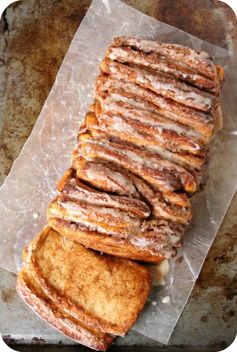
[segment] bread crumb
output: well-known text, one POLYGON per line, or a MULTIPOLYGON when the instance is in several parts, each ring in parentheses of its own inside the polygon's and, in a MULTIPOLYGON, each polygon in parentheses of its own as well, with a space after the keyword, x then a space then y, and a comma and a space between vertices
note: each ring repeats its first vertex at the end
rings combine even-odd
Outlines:
POLYGON ((152 305, 154 306, 158 304, 157 303, 156 301, 152 301, 152 305))
POLYGON ((39 215, 38 213, 34 213, 33 216, 34 219, 38 219, 39 215))
POLYGON ((169 296, 165 296, 162 300, 162 304, 163 302, 165 304, 170 303, 170 297, 169 296))

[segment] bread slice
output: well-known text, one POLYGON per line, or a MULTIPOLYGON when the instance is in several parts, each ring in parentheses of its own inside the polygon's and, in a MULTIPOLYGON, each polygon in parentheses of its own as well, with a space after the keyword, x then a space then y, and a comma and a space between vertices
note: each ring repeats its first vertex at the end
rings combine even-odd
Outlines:
POLYGON ((88 249, 77 243, 65 238, 47 226, 25 249, 24 254, 25 265, 18 277, 17 291, 20 295, 32 308, 40 316, 65 334, 88 346, 97 349, 106 349, 112 339, 108 334, 124 336, 135 322, 147 299, 151 285, 149 271, 142 266, 132 261, 101 254, 88 249), (70 328, 65 327, 65 319, 69 322, 70 328))

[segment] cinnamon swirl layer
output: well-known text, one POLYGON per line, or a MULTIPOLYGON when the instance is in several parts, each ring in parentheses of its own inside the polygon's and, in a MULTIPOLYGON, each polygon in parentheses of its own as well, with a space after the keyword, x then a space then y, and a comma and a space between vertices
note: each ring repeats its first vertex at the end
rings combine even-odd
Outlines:
POLYGON ((85 201, 78 201, 69 197, 62 196, 58 196, 50 205, 48 211, 48 215, 54 217, 58 217, 68 221, 83 224, 89 228, 103 233, 108 233, 119 236, 122 234, 125 238, 135 231, 138 231, 141 225, 141 219, 137 218, 130 213, 125 212, 120 209, 111 207, 102 207, 94 204, 92 205, 85 201))
MULTIPOLYGON (((58 213, 51 211, 56 204, 51 203, 48 210, 48 221, 50 226, 59 231, 63 236, 64 234, 63 228, 59 228, 57 224, 65 224, 67 229, 70 228, 70 237, 80 242, 86 245, 88 245, 85 239, 81 242, 81 238, 87 234, 88 237, 96 234, 100 243, 102 239, 106 239, 111 243, 127 243, 138 249, 144 249, 152 255, 165 258, 169 258, 174 255, 177 248, 181 246, 184 229, 183 227, 175 225, 164 220, 151 220, 153 221, 146 220, 142 223, 140 228, 135 228, 128 234, 122 231, 115 236, 111 227, 105 231, 101 231, 101 228, 87 225, 75 218, 73 220, 63 217, 59 209, 58 213)), ((100 245, 100 250, 104 251, 103 246, 103 242, 100 245)), ((95 241, 93 248, 99 250, 96 247, 97 243, 95 241)))
POLYGON ((125 37, 118 37, 113 40, 112 46, 118 47, 122 47, 127 46, 139 51, 149 54, 150 53, 155 53, 161 56, 176 62, 180 62, 186 65, 190 68, 196 71, 204 76, 210 79, 215 80, 217 75, 216 68, 210 56, 207 52, 201 51, 197 51, 187 47, 181 45, 170 43, 163 43, 155 41, 147 40, 123 36, 125 37))
MULTIPOLYGON (((89 248, 91 248, 101 252, 103 252, 121 257, 153 263, 158 263, 166 259, 160 252, 154 252, 149 249, 145 246, 137 246, 131 244, 127 238, 112 237, 102 233, 100 233, 83 228, 83 229, 77 224, 68 222, 64 220, 57 218, 50 217, 48 221, 50 226, 58 231, 61 235, 65 236, 70 239, 80 243, 89 248)), ((171 252, 174 253, 174 248, 171 252)))
POLYGON ((168 98, 164 97, 133 83, 129 82, 125 82, 111 78, 111 76, 100 75, 97 79, 96 94, 96 98, 101 102, 102 108, 108 111, 110 102, 120 102, 129 104, 131 108, 137 108, 151 112, 165 117, 174 125, 180 124, 189 127, 189 131, 198 139, 207 144, 211 139, 214 127, 214 116, 209 113, 205 113, 181 104, 168 98))
POLYGON ((112 46, 108 48, 106 53, 106 57, 113 60, 123 63, 133 64, 151 69, 157 72, 161 72, 166 73, 173 76, 198 88, 212 93, 218 93, 220 87, 218 80, 213 80, 204 76, 199 73, 193 68, 191 68, 183 63, 173 61, 171 57, 168 59, 156 52, 146 52, 135 50, 130 46, 126 47, 116 47, 112 46))
POLYGON ((79 145, 80 153, 87 159, 101 159, 111 161, 116 164, 119 165, 153 184, 162 191, 167 192, 177 191, 182 189, 188 192, 195 192, 197 189, 197 182, 194 176, 184 168, 172 162, 162 158, 157 154, 149 152, 130 146, 104 140, 94 140, 84 135, 85 139, 80 141, 79 145))
POLYGON ((177 162, 177 164, 186 165, 186 167, 200 170, 205 160, 205 152, 202 144, 197 142, 178 133, 171 128, 166 123, 162 124, 155 120, 152 126, 152 120, 149 119, 149 114, 143 118, 143 113, 141 115, 139 109, 136 116, 136 111, 130 118, 129 111, 124 113, 103 112, 96 117, 94 112, 87 113, 85 118, 87 129, 95 136, 102 137, 106 134, 110 136, 115 137, 123 141, 132 143, 139 147, 144 147, 149 150, 153 151, 171 161, 177 162))
POLYGON ((187 106, 207 112, 212 112, 217 104, 217 100, 215 96, 198 89, 190 86, 166 74, 156 72, 154 73, 136 66, 125 65, 109 59, 105 59, 100 66, 103 72, 110 75, 115 79, 127 81, 137 84, 158 94, 187 106))
POLYGON ((90 186, 102 191, 110 193, 114 193, 120 195, 120 196, 125 195, 130 197, 139 198, 139 195, 135 187, 130 178, 125 175, 121 170, 117 169, 112 169, 108 165, 104 163, 87 160, 80 156, 79 157, 76 151, 76 157, 74 153, 73 167, 75 168, 78 178, 87 182, 90 186))
MULTIPOLYGON (((89 203, 109 207, 116 207, 125 211, 129 211, 135 216, 142 219, 151 216, 158 219, 170 220, 177 223, 186 224, 190 221, 192 216, 190 204, 187 199, 183 199, 183 203, 179 205, 170 197, 154 190, 145 182, 140 178, 133 174, 120 169, 119 175, 124 179, 131 183, 132 187, 136 190, 136 197, 132 199, 130 193, 125 193, 126 197, 105 193, 104 184, 101 185, 100 178, 92 178, 94 188, 89 187, 77 178, 75 171, 73 169, 69 169, 59 182, 58 189, 63 195, 75 199, 87 201, 89 203)), ((100 164, 95 162, 88 165, 91 165, 96 169, 101 167, 104 175, 107 180, 112 176, 118 174, 118 168, 114 165, 110 163, 106 163, 100 164)), ((85 163, 90 163, 80 157, 77 161, 77 175, 85 176, 83 171, 85 163)), ((90 179, 84 177, 88 185, 90 179)))
POLYGON ((181 205, 176 205, 170 197, 152 189, 150 186, 141 179, 133 174, 130 174, 130 178, 133 182, 142 198, 148 203, 152 210, 152 215, 156 218, 161 218, 173 221, 175 223, 187 224, 191 221, 192 215, 191 208, 189 202, 185 202, 181 205))
POLYGON ((80 181, 76 178, 70 178, 65 181, 62 192, 64 198, 71 200, 78 201, 83 201, 93 205, 109 208, 115 208, 141 219, 147 218, 150 214, 150 208, 145 203, 140 200, 129 197, 112 195, 102 192, 97 191, 87 186, 80 181))
MULTIPOLYGON (((149 126, 154 127, 161 130, 159 132, 166 131, 171 131, 175 137, 179 138, 183 138, 186 143, 178 144, 177 142, 177 149, 196 153, 200 150, 204 150, 203 149, 202 143, 197 132, 189 127, 177 122, 175 123, 169 119, 157 113, 148 110, 144 110, 127 103, 120 101, 113 100, 112 98, 107 98, 100 103, 99 101, 96 101, 94 105, 94 112, 97 118, 102 114, 122 115, 125 118, 130 120, 131 119, 141 123, 145 126, 149 126)), ((165 138, 170 139, 171 144, 173 142, 174 138, 168 134, 165 138)))

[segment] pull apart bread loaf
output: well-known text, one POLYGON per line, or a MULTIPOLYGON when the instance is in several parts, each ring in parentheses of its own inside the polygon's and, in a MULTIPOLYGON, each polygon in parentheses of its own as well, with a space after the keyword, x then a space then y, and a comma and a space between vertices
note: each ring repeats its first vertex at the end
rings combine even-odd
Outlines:
POLYGON ((173 256, 181 245, 184 232, 192 217, 189 197, 198 190, 201 179, 201 171, 206 159, 206 146, 221 127, 221 114, 219 98, 220 86, 223 80, 223 68, 214 64, 208 53, 173 44, 169 44, 127 37, 115 38, 100 66, 100 74, 96 80, 95 100, 85 118, 78 135, 78 145, 72 156, 72 168, 66 172, 58 186, 60 194, 48 207, 48 224, 61 234, 90 248, 121 257, 156 263, 173 256))
POLYGON ((202 167, 206 159, 206 146, 221 127, 221 112, 219 99, 220 87, 223 80, 223 69, 214 63, 208 54, 175 44, 167 44, 127 37, 120 37, 113 40, 100 67, 100 73, 96 82, 95 101, 91 106, 79 131, 77 148, 73 153, 71 167, 58 183, 59 196, 50 203, 48 210, 48 225, 24 250, 24 264, 17 280, 17 291, 26 303, 42 318, 68 336, 85 345, 98 350, 106 350, 115 336, 124 336, 135 322, 147 299, 150 287, 150 278, 148 269, 130 260, 158 263, 173 256, 181 245, 184 232, 192 217, 189 197, 199 189, 202 167))

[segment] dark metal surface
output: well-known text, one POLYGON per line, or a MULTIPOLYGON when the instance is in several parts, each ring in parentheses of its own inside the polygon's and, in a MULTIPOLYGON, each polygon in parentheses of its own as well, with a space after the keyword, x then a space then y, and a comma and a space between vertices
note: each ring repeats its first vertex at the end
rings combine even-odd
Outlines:
MULTIPOLYGON (((47 345, 43 346, 35 345, 30 346, 20 345, 14 346, 11 348, 16 348, 20 352, 91 352, 91 349, 87 348, 83 346, 63 346, 47 345)), ((163 351, 163 348, 157 347, 151 347, 131 346, 113 346, 108 350, 111 352, 156 352, 163 351)), ((220 350, 220 347, 213 346, 208 348, 204 347, 200 347, 196 348, 194 347, 178 346, 172 346, 164 351, 171 352, 216 352, 220 350)))

